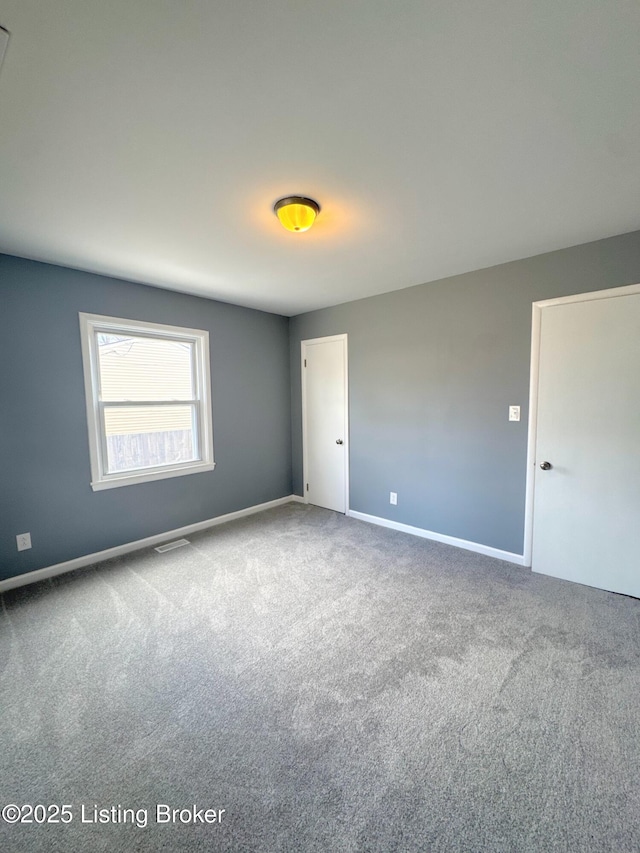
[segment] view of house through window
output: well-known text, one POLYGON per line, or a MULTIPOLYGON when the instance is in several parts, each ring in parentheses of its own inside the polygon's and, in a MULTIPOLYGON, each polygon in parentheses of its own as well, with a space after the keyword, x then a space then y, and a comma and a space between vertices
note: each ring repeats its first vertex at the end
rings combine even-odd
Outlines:
POLYGON ((101 400, 103 405, 106 442, 107 472, 115 472, 192 461, 197 458, 197 402, 195 398, 192 343, 154 338, 119 336, 97 332, 101 400))
POLYGON ((152 471, 165 476, 192 472, 193 468, 212 464, 208 383, 207 332, 135 323, 81 314, 90 435, 93 446, 92 455, 93 483, 119 485, 132 481, 123 475, 133 475, 137 483, 152 471))

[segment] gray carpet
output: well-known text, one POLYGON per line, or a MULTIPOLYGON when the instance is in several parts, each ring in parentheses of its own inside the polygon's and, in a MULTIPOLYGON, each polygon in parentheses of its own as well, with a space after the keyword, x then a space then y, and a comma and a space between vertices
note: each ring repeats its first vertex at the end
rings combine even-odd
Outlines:
POLYGON ((639 851, 640 842, 640 601, 531 574, 528 570, 296 503, 192 536, 190 546, 162 555, 150 550, 5 594, 0 617, 1 803, 72 804, 70 824, 0 826, 1 851, 422 851, 639 851), (219 825, 155 824, 155 804, 178 808, 194 806, 226 810, 219 825), (91 818, 94 806, 148 809, 148 825, 81 823, 81 804, 91 818))

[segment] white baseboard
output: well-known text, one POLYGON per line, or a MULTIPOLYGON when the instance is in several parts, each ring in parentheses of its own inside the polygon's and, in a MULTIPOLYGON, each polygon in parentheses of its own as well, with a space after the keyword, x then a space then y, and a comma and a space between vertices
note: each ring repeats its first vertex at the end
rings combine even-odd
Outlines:
POLYGON ((67 561, 16 576, 0 581, 0 594, 8 590, 49 578, 128 553, 150 547, 171 539, 178 538, 215 526, 292 502, 302 502, 302 498, 296 495, 290 495, 284 497, 179 528, 67 561))
POLYGON ((352 510, 348 510, 347 515, 353 518, 413 535, 446 544, 492 557, 522 566, 526 565, 524 556, 477 543, 434 532, 402 523, 352 510))

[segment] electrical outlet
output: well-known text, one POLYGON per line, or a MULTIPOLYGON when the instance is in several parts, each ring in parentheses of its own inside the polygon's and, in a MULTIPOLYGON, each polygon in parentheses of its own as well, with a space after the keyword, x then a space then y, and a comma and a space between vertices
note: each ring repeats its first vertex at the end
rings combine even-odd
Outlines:
POLYGON ((16 535, 17 546, 17 550, 20 551, 31 549, 32 545, 31 540, 31 536, 29 532, 16 535))
POLYGON ((520 421, 520 405, 509 405, 509 421, 513 421, 518 422, 520 421))
POLYGON ((398 497, 397 493, 393 492, 390 492, 390 504, 393 505, 397 505, 398 501, 398 497))

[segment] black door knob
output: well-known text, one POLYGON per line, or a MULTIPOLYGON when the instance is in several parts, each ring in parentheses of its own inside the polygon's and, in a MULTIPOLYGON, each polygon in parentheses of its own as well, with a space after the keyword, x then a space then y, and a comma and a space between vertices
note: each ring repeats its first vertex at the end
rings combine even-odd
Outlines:
POLYGON ((337 439, 336 442, 336 444, 341 445, 344 443, 342 439, 337 439))
POLYGON ((546 471, 551 469, 552 467, 551 463, 547 461, 545 461, 540 464, 541 469, 546 471))

